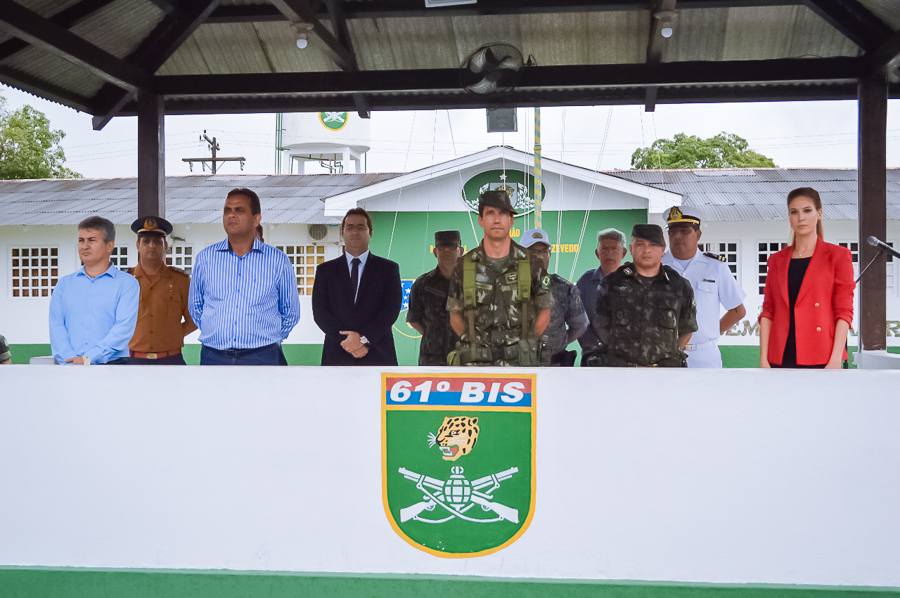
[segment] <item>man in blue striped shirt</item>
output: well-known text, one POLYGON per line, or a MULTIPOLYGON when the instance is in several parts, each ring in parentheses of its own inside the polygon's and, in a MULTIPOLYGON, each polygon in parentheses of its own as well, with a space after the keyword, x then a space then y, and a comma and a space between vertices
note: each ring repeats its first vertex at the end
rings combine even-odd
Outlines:
POLYGON ((129 342, 134 333, 138 315, 140 286, 135 278, 112 265, 110 257, 115 244, 115 229, 112 221, 95 216, 83 220, 78 227, 78 251, 83 267, 78 271, 60 279, 53 291, 50 304, 49 327, 52 353, 58 364, 90 365, 111 364, 129 364, 129 342))
POLYGON ((201 330, 199 339, 202 344, 200 365, 281 365, 281 345, 300 319, 300 306, 294 270, 289 258, 282 252, 259 241, 256 231, 261 219, 260 201, 256 193, 249 189, 234 189, 228 193, 223 214, 223 225, 228 239, 203 249, 196 257, 192 274, 188 302, 191 317, 201 330))

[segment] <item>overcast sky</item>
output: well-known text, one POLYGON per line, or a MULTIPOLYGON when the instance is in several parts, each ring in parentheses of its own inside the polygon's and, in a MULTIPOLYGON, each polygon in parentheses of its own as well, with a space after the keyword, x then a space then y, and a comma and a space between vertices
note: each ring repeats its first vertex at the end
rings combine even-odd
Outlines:
MULTIPOLYGON (((655 113, 645 113, 642 106, 542 108, 542 155, 593 169, 629 168, 631 152, 660 138, 669 138, 680 132, 707 138, 723 131, 747 138, 752 149, 772 158, 780 167, 807 167, 856 168, 857 164, 857 107, 854 101, 819 102, 659 105, 655 113)), ((472 153, 493 145, 506 144, 527 151, 533 151, 533 109, 518 109, 518 133, 487 134, 485 110, 393 112, 375 112, 369 123, 370 150, 367 155, 366 169, 371 172, 406 172, 472 153)), ((90 116, 1 85, 0 92, 11 110, 28 103, 47 115, 53 128, 67 133, 63 143, 69 167, 92 179, 137 176, 136 117, 115 118, 101 131, 92 131, 90 116)), ((275 173, 275 114, 171 117, 166 118, 166 175, 190 175, 189 167, 181 159, 208 155, 208 145, 198 139, 204 130, 217 138, 222 155, 247 157, 244 173, 265 174, 275 173)), ((900 101, 889 102, 887 166, 900 167, 900 101)), ((221 173, 240 173, 238 163, 224 165, 221 173)), ((302 131, 291 131, 285 134, 300 136, 302 131)), ((315 122, 315 135, 322 131, 315 122)))

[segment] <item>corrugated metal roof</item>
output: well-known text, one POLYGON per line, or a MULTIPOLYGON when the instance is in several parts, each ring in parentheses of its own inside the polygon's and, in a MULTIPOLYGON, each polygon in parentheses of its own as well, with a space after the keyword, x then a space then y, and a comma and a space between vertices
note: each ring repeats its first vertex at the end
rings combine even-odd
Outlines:
MULTIPOLYGON (((483 44, 501 41, 513 44, 526 55, 533 54, 541 66, 585 64, 613 64, 640 63, 645 61, 651 22, 648 10, 623 11, 573 12, 540 14, 350 19, 347 24, 361 70, 456 68, 473 51, 483 44)), ((667 41, 662 58, 664 62, 704 60, 743 60, 803 57, 857 56, 859 48, 805 6, 726 8, 679 11, 677 34, 667 41)), ((202 25, 158 72, 167 75, 220 73, 333 71, 337 67, 312 43, 302 52, 295 47, 296 35, 288 22, 202 25)))
POLYGON ((895 0, 859 0, 860 3, 866 7, 883 21, 896 30, 900 30, 900 3, 895 0))
MULTIPOLYGON (((798 187, 813 187, 819 192, 823 203, 823 217, 833 220, 857 218, 857 171, 853 169, 738 169, 704 170, 699 169, 612 171, 607 173, 630 181, 646 184, 682 195, 682 205, 702 207, 710 221, 783 221, 786 217, 786 199, 788 192, 798 187)), ((887 169, 887 219, 900 221, 900 169, 887 169)))
MULTIPOLYGON (((264 223, 336 223, 340 220, 324 216, 324 199, 396 177, 395 173, 368 173, 363 174, 305 175, 248 175, 166 177, 166 218, 176 224, 220 222, 224 198, 229 190, 238 187, 250 187, 260 195, 264 223)), ((114 179, 38 180, 0 181, 0 226, 76 224, 89 215, 100 214, 121 225, 130 224, 137 216, 137 178, 120 178, 114 179)))

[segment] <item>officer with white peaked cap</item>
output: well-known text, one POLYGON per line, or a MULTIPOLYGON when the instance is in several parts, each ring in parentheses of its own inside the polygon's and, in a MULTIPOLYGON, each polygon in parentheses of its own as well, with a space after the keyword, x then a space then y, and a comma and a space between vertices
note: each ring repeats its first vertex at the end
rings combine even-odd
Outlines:
POLYGON ((701 208, 693 206, 673 206, 663 214, 668 229, 669 247, 662 260, 662 264, 670 266, 690 282, 694 292, 698 330, 692 336, 685 350, 688 356, 688 368, 722 368, 722 359, 718 344, 720 336, 745 316, 746 310, 743 304, 746 294, 736 281, 724 257, 700 250, 701 226, 705 216, 701 208))

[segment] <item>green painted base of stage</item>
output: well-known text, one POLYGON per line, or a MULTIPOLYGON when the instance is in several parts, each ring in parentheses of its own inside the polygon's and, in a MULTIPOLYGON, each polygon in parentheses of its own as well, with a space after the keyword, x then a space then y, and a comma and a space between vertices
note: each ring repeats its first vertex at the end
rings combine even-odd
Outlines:
MULTIPOLYGON (((757 368, 759 361, 759 346, 740 346, 721 346, 724 366, 728 368, 757 368)), ((320 365, 322 345, 308 345, 284 344, 283 348, 289 365, 320 365)), ((36 356, 45 356, 51 354, 50 345, 40 344, 20 345, 11 345, 12 357, 12 362, 18 364, 27 364, 30 358, 36 356)), ((199 364, 200 345, 186 345, 183 351, 187 365, 195 365, 199 364)), ((410 357, 406 359, 400 359, 400 365, 417 365, 416 359, 410 357)), ((900 354, 900 347, 889 347, 888 352, 900 354)), ((850 354, 854 353, 857 349, 850 347, 850 354)), ((855 368, 851 361, 851 368, 855 368)), ((580 354, 577 363, 580 363, 580 354)))
POLYGON ((227 598, 262 596, 273 598, 304 596, 354 596, 402 598, 440 597, 494 598, 498 596, 535 597, 549 596, 623 598, 756 598, 786 596, 800 598, 872 596, 900 596, 900 588, 747 584, 712 584, 591 580, 510 579, 463 576, 408 575, 380 575, 188 570, 139 570, 0 567, 0 587, 3 598, 27 598, 49 596, 56 598, 152 598, 160 597, 227 598))

